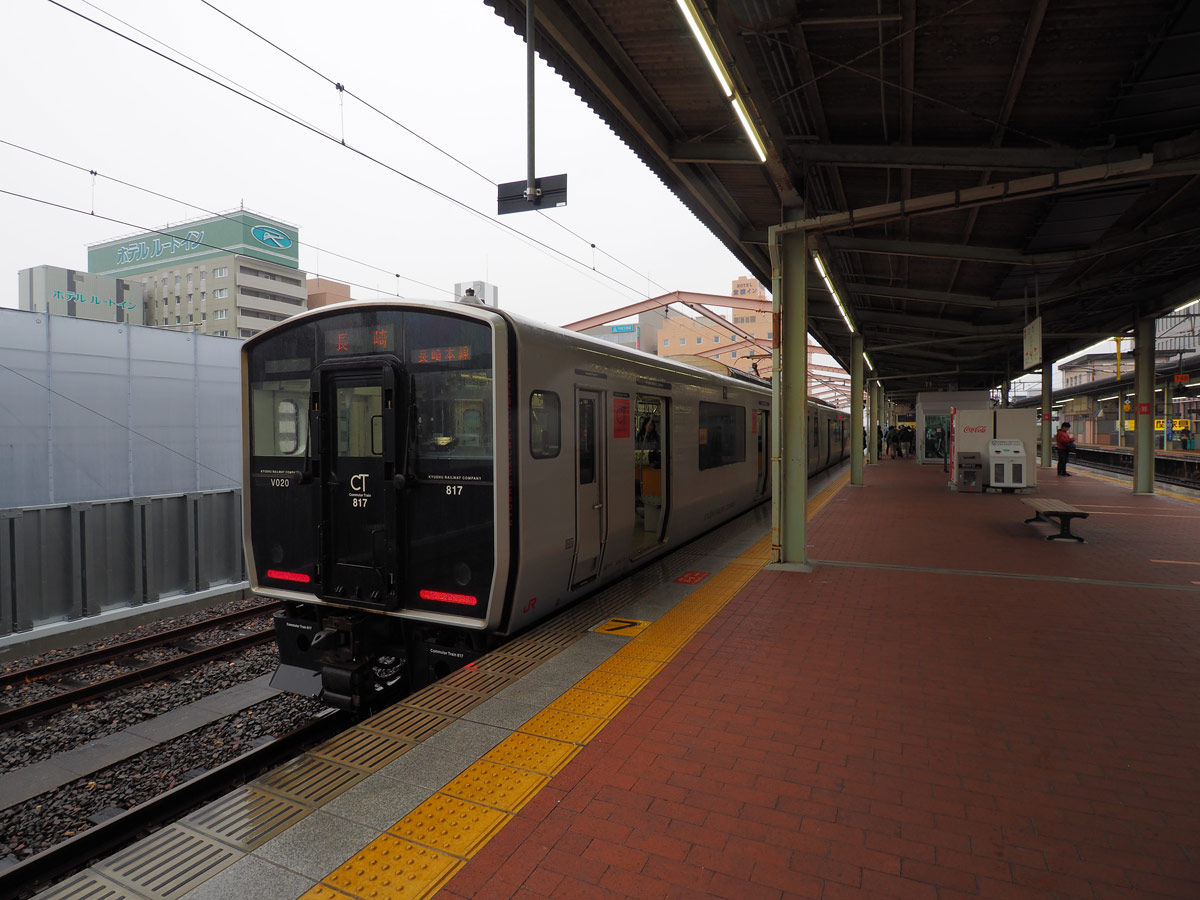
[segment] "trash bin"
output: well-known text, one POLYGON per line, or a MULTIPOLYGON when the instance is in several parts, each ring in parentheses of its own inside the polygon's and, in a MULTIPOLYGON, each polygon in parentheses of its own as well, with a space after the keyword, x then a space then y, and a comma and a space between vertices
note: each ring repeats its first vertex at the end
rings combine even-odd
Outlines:
POLYGON ((983 492, 982 476, 983 470, 983 463, 982 454, 978 452, 957 452, 956 457, 956 471, 955 485, 958 492, 983 492))
POLYGON ((1010 491, 1026 487, 1025 469, 1026 459, 1023 442, 1017 439, 994 439, 989 442, 990 484, 991 489, 1010 491))

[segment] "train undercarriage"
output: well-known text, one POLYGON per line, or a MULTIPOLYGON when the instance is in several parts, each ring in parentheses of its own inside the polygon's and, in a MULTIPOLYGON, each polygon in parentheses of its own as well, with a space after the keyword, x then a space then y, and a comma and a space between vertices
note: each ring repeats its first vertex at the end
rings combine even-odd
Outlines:
POLYGON ((469 664, 499 644, 495 636, 366 612, 314 606, 300 603, 288 603, 273 615, 280 664, 270 684, 274 688, 303 695, 320 697, 328 706, 366 712, 395 701, 469 664))

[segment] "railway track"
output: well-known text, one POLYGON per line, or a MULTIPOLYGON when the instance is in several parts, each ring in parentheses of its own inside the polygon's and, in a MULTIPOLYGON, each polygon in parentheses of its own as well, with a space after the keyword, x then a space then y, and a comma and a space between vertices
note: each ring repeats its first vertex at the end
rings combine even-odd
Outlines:
MULTIPOLYGON (((1200 458, 1155 455, 1154 482, 1200 491, 1200 458)), ((1133 456, 1132 451, 1085 446, 1077 448, 1071 455, 1071 462, 1108 472, 1129 476, 1133 476, 1133 456)))
POLYGON ((140 638, 117 643, 95 650, 64 657, 60 659, 0 674, 0 689, 17 684, 38 681, 52 676, 94 665, 100 665, 127 657, 147 649, 177 643, 195 635, 234 625, 241 621, 273 612, 282 606, 277 602, 271 602, 184 625, 140 638))
MULTIPOLYGON (((128 671, 33 701, 0 708, 0 728, 5 728, 48 715, 129 687, 153 681, 193 667, 273 640, 274 629, 267 628, 208 647, 192 650, 162 662, 139 666, 128 671)), ((52 676, 121 660, 146 649, 180 642, 197 633, 208 632, 272 611, 279 604, 269 604, 185 626, 60 660, 4 674, 0 679, 0 689, 13 685, 40 681, 52 676)))

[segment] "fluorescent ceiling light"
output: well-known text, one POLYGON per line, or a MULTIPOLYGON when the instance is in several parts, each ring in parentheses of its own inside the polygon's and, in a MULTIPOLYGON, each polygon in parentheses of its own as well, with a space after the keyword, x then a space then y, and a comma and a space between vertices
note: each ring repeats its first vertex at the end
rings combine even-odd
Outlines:
POLYGON ((857 332, 841 300, 828 275, 819 255, 815 252, 811 255, 826 286, 834 301, 836 306, 848 329, 853 334, 857 332))
POLYGON ((1200 298, 1198 298, 1189 301, 1178 307, 1173 310, 1172 309, 1172 313, 1178 313, 1196 304, 1200 298))
POLYGON ((733 106, 745 132, 753 145, 760 162, 766 162, 766 153, 764 144, 750 121, 748 112, 741 97, 736 95, 733 100, 733 106))
POLYGON ((734 112, 751 143, 760 162, 766 162, 766 152, 765 143, 751 120, 749 111, 740 95, 735 90, 730 76, 720 57, 716 47, 702 21, 698 10, 692 0, 677 0, 677 4, 712 70, 726 99, 731 100, 734 112))
POLYGON ((866 364, 871 371, 875 371, 875 367, 871 362, 866 352, 863 352, 863 359, 866 364))
POLYGON ((813 259, 822 278, 828 282, 828 277, 819 254, 813 253, 813 259))
POLYGON ((683 13, 687 22, 718 80, 726 98, 733 96, 733 88, 722 63, 718 60, 716 49, 700 21, 699 14, 690 0, 677 0, 677 4, 683 13))

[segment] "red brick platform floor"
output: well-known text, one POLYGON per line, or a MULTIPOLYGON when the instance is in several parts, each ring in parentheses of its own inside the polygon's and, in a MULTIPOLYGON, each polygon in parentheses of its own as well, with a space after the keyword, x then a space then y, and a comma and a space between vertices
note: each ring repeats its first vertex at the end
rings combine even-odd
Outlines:
POLYGON ((1096 512, 1076 527, 1089 543, 1044 542, 1051 527, 1032 524, 1017 496, 949 494, 939 468, 887 462, 868 470, 865 488, 845 489, 810 526, 812 574, 762 571, 632 703, 441 891, 445 898, 842 898, 1089 898, 1200 898, 1200 587, 1200 507, 1159 497, 1133 497, 1128 489, 1083 476, 1068 481, 1043 473, 1040 491, 1096 512))

